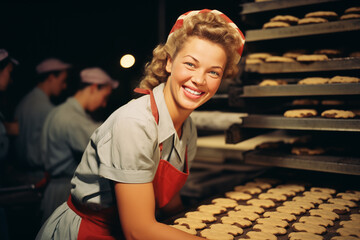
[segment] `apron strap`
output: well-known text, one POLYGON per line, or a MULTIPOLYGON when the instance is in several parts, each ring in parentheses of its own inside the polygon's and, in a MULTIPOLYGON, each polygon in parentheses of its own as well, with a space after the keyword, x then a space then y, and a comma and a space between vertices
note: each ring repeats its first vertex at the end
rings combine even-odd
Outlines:
POLYGON ((151 107, 152 113, 154 117, 157 124, 159 123, 159 117, 158 108, 157 110, 155 99, 152 90, 148 89, 135 88, 134 91, 134 92, 142 94, 149 94, 150 96, 151 107))

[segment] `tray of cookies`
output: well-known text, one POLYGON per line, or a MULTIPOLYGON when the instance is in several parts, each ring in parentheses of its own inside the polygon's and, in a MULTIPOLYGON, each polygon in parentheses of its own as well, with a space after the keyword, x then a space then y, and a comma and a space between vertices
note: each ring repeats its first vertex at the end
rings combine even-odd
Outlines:
POLYGON ((337 175, 326 175, 304 171, 295 172, 278 170, 279 172, 274 171, 264 177, 254 179, 241 185, 236 186, 230 191, 212 197, 163 222, 194 235, 201 236, 207 239, 219 240, 224 239, 333 239, 360 239, 360 210, 359 206, 360 200, 359 177, 349 176, 342 177, 342 181, 338 181, 337 175), (349 181, 349 184, 344 184, 344 181, 349 181))

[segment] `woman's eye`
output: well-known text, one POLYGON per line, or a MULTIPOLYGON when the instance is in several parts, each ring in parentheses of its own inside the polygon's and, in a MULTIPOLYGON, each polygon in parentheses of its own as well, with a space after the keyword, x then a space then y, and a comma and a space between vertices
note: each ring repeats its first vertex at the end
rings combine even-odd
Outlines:
POLYGON ((217 77, 221 75, 219 73, 214 71, 210 71, 210 74, 214 76, 218 76, 217 77))
POLYGON ((193 63, 187 62, 185 64, 191 67, 194 67, 195 65, 193 63))

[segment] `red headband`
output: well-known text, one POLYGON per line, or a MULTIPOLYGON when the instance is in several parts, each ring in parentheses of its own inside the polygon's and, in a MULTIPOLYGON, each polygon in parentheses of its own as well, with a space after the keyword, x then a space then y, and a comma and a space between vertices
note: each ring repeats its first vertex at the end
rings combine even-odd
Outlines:
POLYGON ((193 16, 199 13, 205 13, 210 12, 220 16, 224 19, 225 19, 228 24, 239 32, 241 41, 240 46, 238 49, 238 52, 241 57, 243 50, 243 49, 245 42, 245 38, 243 34, 233 21, 220 11, 216 10, 202 9, 204 10, 190 11, 188 12, 183 14, 179 17, 174 25, 171 30, 169 34, 168 39, 169 39, 173 32, 174 32, 182 27, 183 25, 184 20, 188 17, 193 16))

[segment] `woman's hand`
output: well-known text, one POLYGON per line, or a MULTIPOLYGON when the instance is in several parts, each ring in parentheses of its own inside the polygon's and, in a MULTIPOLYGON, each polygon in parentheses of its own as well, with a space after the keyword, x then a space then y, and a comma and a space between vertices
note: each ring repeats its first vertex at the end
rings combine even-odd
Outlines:
POLYGON ((181 240, 188 239, 202 239, 156 221, 155 216, 155 199, 153 185, 152 183, 142 183, 138 184, 128 183, 115 183, 115 191, 120 220, 125 237, 130 240, 137 239, 145 239, 149 240, 154 239, 158 240, 181 239, 181 240))

